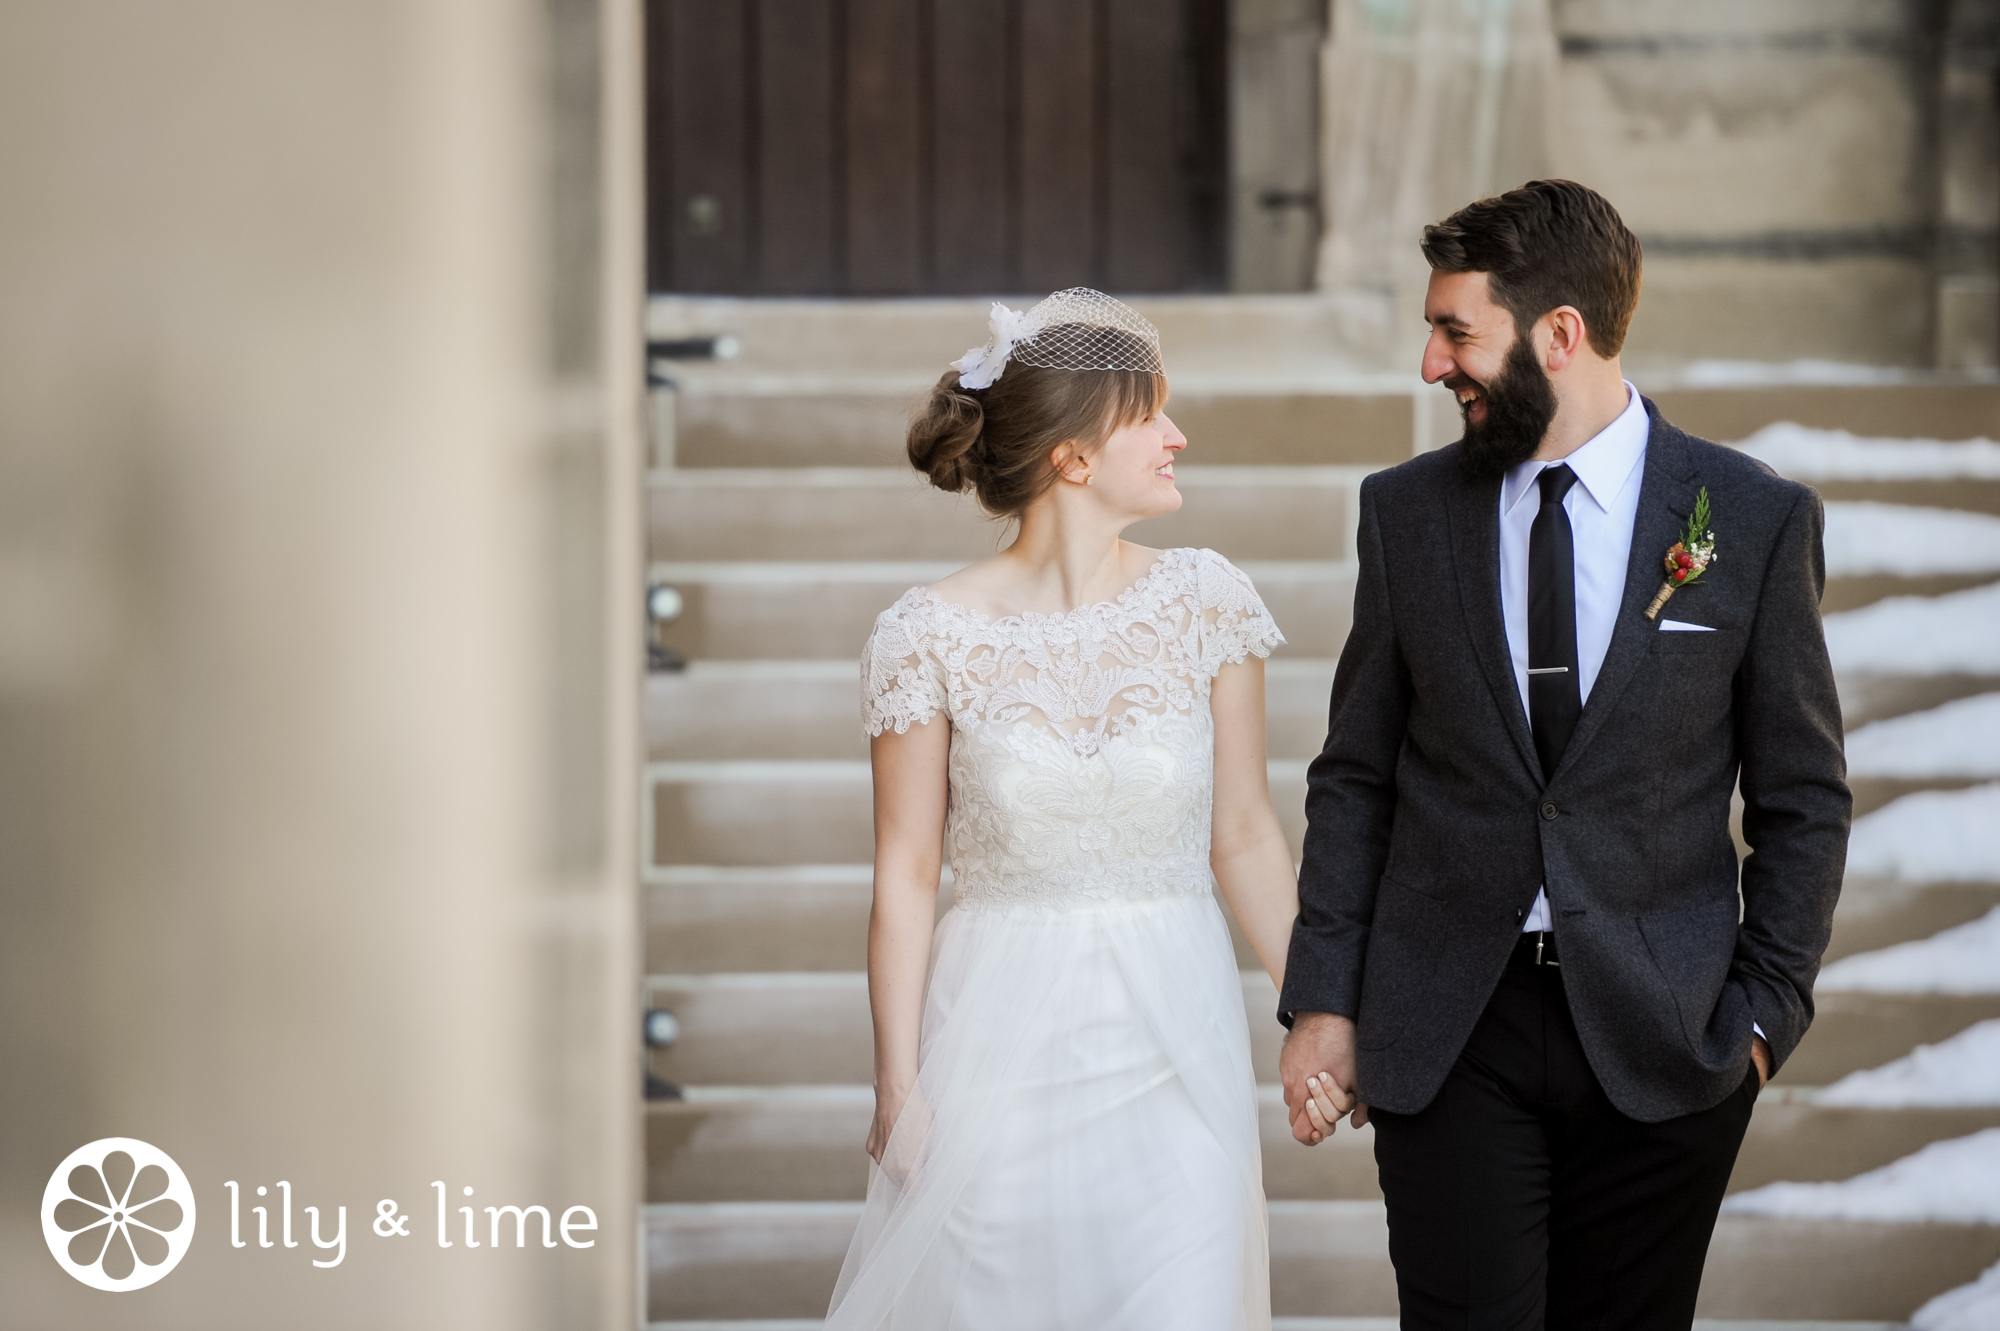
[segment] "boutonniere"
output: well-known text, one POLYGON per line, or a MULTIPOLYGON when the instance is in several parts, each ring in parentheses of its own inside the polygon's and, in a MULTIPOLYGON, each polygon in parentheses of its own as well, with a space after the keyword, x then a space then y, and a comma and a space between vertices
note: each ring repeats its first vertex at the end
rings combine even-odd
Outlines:
POLYGON ((1709 528, 1710 504, 1705 486, 1699 493, 1684 534, 1666 553, 1664 563, 1667 577, 1644 613, 1648 621, 1654 620, 1667 601, 1677 590, 1696 583, 1716 560, 1714 534, 1709 528))

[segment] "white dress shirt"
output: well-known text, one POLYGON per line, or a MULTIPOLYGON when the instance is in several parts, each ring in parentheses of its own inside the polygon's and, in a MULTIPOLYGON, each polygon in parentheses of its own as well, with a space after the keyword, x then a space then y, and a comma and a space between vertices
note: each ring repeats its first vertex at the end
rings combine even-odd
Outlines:
MULTIPOLYGON (((1581 699, 1586 703, 1604 660, 1623 598, 1650 424, 1638 391, 1627 381, 1628 405, 1616 419, 1571 455, 1555 462, 1527 461, 1508 471, 1500 491, 1499 573, 1504 625, 1524 712, 1528 713, 1528 564, 1531 527, 1540 507, 1539 474, 1548 467, 1568 465, 1578 478, 1562 501, 1573 531, 1577 651, 1581 699)), ((1552 929, 1549 903, 1542 889, 1525 919, 1523 933, 1552 929)))

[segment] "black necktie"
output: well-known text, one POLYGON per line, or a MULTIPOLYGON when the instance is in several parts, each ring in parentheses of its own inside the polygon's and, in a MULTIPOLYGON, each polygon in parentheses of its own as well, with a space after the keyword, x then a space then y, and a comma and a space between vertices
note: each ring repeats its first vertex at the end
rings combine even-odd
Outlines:
POLYGON ((1562 501, 1577 479, 1570 467, 1561 465, 1540 472, 1541 506, 1530 530, 1528 570, 1528 689, 1532 730, 1545 781, 1553 776, 1575 728, 1582 709, 1577 651, 1573 531, 1562 501))

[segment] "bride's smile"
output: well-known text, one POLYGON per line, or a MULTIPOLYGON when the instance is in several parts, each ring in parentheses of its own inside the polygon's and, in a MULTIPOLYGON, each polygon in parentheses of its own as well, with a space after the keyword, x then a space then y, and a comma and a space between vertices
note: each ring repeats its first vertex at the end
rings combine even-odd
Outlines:
POLYGON ((1133 521, 1176 512, 1184 502, 1174 479, 1176 456, 1189 442, 1163 410, 1111 432, 1090 460, 1091 497, 1133 521))

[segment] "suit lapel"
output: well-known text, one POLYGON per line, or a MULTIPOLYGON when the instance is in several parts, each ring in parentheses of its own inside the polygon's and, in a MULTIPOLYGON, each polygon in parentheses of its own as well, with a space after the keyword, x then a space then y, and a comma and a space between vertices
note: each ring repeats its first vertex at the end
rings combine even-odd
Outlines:
POLYGON ((1558 768, 1558 774, 1576 764, 1578 757, 1604 725, 1649 649, 1656 627, 1642 616, 1663 578, 1662 558, 1669 547, 1681 537, 1695 500, 1694 465, 1679 430, 1663 421, 1651 401, 1645 402, 1651 423, 1624 592, 1611 640, 1588 700, 1558 768))
POLYGON ((1451 491, 1449 507, 1454 568, 1466 624, 1481 671, 1519 751, 1536 783, 1541 784, 1541 770, 1528 717, 1522 704, 1506 635, 1499 588, 1499 478, 1473 479, 1461 476, 1451 491))

